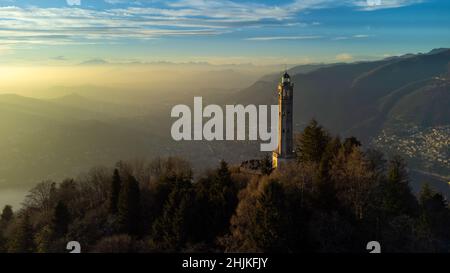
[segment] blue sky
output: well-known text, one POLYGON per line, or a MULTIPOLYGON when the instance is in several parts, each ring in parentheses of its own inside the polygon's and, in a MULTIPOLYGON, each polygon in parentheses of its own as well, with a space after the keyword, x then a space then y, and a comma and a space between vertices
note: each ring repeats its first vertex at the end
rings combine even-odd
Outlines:
POLYGON ((424 52, 437 47, 450 47, 450 0, 312 0, 248 0, 244 1, 220 0, 178 0, 172 1, 150 0, 0 0, 0 56, 3 62, 18 63, 40 63, 51 62, 74 63, 89 59, 99 58, 114 62, 140 61, 144 62, 159 61, 184 62, 189 61, 206 61, 214 63, 250 63, 263 64, 348 61, 380 58, 387 56, 412 52, 424 52))

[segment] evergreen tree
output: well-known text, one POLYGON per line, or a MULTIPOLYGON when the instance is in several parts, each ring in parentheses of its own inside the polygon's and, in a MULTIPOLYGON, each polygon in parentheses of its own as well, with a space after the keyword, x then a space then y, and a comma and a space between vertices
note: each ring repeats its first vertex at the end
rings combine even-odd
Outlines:
POLYGON ((64 202, 60 201, 59 201, 55 207, 53 212, 52 225, 53 235, 59 238, 63 236, 67 233, 69 224, 70 222, 70 214, 68 209, 64 202))
POLYGON ((223 159, 220 163, 220 166, 217 171, 217 177, 221 184, 229 184, 231 181, 231 174, 229 170, 227 162, 226 163, 223 159))
POLYGON ((326 148, 330 138, 327 132, 318 124, 316 120, 312 120, 304 130, 300 136, 298 140, 297 149, 297 157, 300 162, 314 162, 319 163, 326 148))
POLYGON ((4 237, 2 229, 0 227, 0 253, 3 253, 7 251, 6 246, 6 238, 4 237))
POLYGON ((382 208, 386 216, 395 217, 403 214, 413 216, 417 214, 417 209, 418 207, 417 200, 414 195, 413 195, 409 186, 409 180, 404 160, 396 155, 389 163, 387 181, 381 184, 382 190, 382 208))
POLYGON ((326 165, 322 162, 320 165, 319 170, 314 179, 314 190, 315 188, 314 195, 315 205, 320 209, 327 211, 329 211, 337 209, 338 202, 336 189, 334 181, 328 176, 328 167, 323 167, 326 165))
POLYGON ((3 210, 1 215, 1 219, 0 220, 2 224, 6 224, 10 222, 12 219, 14 214, 13 213, 12 207, 10 205, 6 205, 3 210))
POLYGON ((242 251, 261 252, 283 252, 289 250, 289 243, 288 239, 289 229, 289 212, 286 205, 284 189, 278 181, 266 179, 258 183, 250 183, 244 191, 236 212, 231 221, 231 236, 225 237, 222 241, 227 251, 238 252, 242 251))
POLYGON ((121 184, 122 184, 120 175, 118 169, 115 169, 114 172, 111 182, 110 196, 109 201, 110 202, 109 206, 109 210, 111 214, 116 214, 118 211, 118 204, 119 196, 121 188, 121 184))
POLYGON ((220 166, 217 170, 215 175, 212 180, 211 187, 212 192, 212 196, 216 195, 218 198, 223 200, 221 210, 224 211, 224 221, 228 221, 234 211, 237 204, 237 191, 236 186, 233 182, 231 177, 231 173, 228 167, 228 165, 225 161, 221 161, 220 166))
POLYGON ((347 155, 351 153, 352 152, 354 147, 360 147, 361 145, 360 141, 357 138, 353 137, 349 137, 344 140, 343 146, 344 150, 347 155))
POLYGON ((272 161, 269 154, 265 154, 264 158, 260 161, 261 167, 261 171, 263 175, 270 175, 273 169, 272 166, 272 161))
POLYGON ((22 218, 9 244, 9 252, 18 253, 30 253, 34 252, 35 248, 33 237, 34 237, 33 228, 28 214, 25 214, 22 218))
POLYGON ((382 246, 384 252, 393 253, 398 253, 413 252, 417 251, 416 247, 415 220, 413 217, 403 214, 395 217, 391 219, 384 219, 385 226, 382 231, 382 237, 381 241, 383 242, 382 246))
POLYGON ((133 235, 138 235, 140 230, 141 213, 140 194, 139 184, 137 180, 130 174, 124 182, 121 188, 118 201, 118 219, 121 231, 133 235))
POLYGON ((330 174, 334 159, 336 158, 341 148, 341 140, 337 137, 328 142, 320 160, 317 172, 314 178, 315 199, 317 207, 326 211, 330 211, 337 208, 337 204, 338 202, 336 194, 335 182, 331 179, 330 174))
POLYGON ((426 250, 438 251, 440 252, 449 250, 446 248, 450 243, 450 232, 449 228, 450 224, 450 210, 446 200, 440 193, 434 192, 426 182, 422 188, 419 196, 420 206, 420 214, 419 229, 421 233, 421 239, 426 241, 423 242, 427 248, 426 250))
POLYGON ((432 199, 434 195, 434 191, 431 188, 428 183, 424 183, 422 187, 419 196, 419 201, 422 208, 422 209, 426 208, 428 204, 427 203, 432 199))
POLYGON ((190 238, 194 231, 193 224, 193 212, 192 207, 194 195, 192 185, 189 181, 178 181, 165 203, 162 214, 155 222, 153 226, 153 239, 151 242, 152 249, 153 248, 165 251, 180 251, 191 238, 190 238))
POLYGON ((339 136, 332 138, 328 143, 326 147, 325 152, 323 156, 324 157, 329 160, 331 160, 338 155, 340 148, 341 150, 342 145, 341 140, 339 136))
POLYGON ((285 235, 288 227, 287 216, 285 209, 285 201, 283 188, 277 181, 270 181, 265 185, 264 185, 260 194, 256 200, 256 220, 257 224, 254 231, 254 237, 258 243, 260 249, 270 252, 277 251, 281 251, 285 250, 287 243, 285 235))
POLYGON ((375 175, 377 179, 382 179, 386 170, 386 161, 383 153, 377 150, 371 149, 369 149, 365 151, 365 159, 367 160, 368 166, 373 172, 375 175))
POLYGON ((199 181, 196 185, 196 200, 195 204, 196 218, 195 230, 197 241, 205 241, 208 243, 212 243, 216 238, 216 237, 224 234, 228 231, 230 219, 237 205, 237 190, 235 185, 232 180, 228 165, 225 161, 222 161, 219 168, 209 175, 199 180, 199 181))
POLYGON ((329 173, 333 163, 333 160, 337 157, 342 146, 339 136, 331 140, 327 143, 326 147, 319 162, 319 173, 318 171, 319 178, 326 180, 329 179, 329 173))
POLYGON ((52 248, 53 243, 59 239, 54 237, 55 236, 53 228, 49 226, 45 226, 36 232, 36 233, 34 237, 34 241, 37 253, 47 253, 54 252, 52 248))

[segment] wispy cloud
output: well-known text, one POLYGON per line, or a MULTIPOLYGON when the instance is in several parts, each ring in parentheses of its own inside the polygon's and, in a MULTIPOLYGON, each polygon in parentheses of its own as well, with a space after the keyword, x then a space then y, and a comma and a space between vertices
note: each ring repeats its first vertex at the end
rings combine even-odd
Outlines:
POLYGON ((323 37, 321 36, 271 36, 269 37, 256 37, 246 38, 246 40, 253 41, 263 41, 282 40, 304 40, 319 39, 323 37))
POLYGON ((215 35, 226 31, 222 26, 204 25, 194 20, 176 20, 177 17, 156 15, 136 9, 100 11, 96 10, 76 8, 24 8, 9 6, 11 7, 0 7, 0 44, 62 44, 110 40, 121 38, 148 39, 159 37, 179 35, 215 35))
MULTIPOLYGON (((149 0, 131 1, 115 0, 103 0, 111 5, 108 9, 100 9, 83 6, 84 2, 77 0, 65 0, 69 6, 47 8, 32 6, 0 6, 0 45, 46 44, 53 45, 105 42, 121 39, 139 39, 144 40, 172 36, 192 36, 219 35, 235 31, 242 28, 267 26, 290 27, 300 24, 299 13, 306 10, 321 9, 339 6, 346 6, 362 10, 371 10, 400 7, 418 3, 423 0, 346 0, 342 1, 328 0, 294 0, 289 3, 281 5, 275 4, 265 4, 254 1, 241 2, 226 0, 181 0, 163 3, 159 1, 149 0)), ((318 36, 273 36, 269 37, 255 37, 246 39, 255 41, 272 40, 296 40, 321 38, 318 36)), ((12 5, 18 1, 7 1, 7 5, 12 5)))
POLYGON ((81 0, 68 0, 66 1, 68 5, 72 6, 77 5, 77 6, 81 5, 81 0))
POLYGON ((332 38, 333 41, 337 41, 353 39, 362 39, 371 37, 371 35, 365 34, 355 34, 357 35, 347 36, 340 36, 332 38))
POLYGON ((359 1, 352 1, 354 5, 358 7, 359 9, 367 11, 372 11, 381 9, 385 9, 398 8, 408 6, 425 2, 425 0, 364 0, 366 1, 363 0, 359 1))

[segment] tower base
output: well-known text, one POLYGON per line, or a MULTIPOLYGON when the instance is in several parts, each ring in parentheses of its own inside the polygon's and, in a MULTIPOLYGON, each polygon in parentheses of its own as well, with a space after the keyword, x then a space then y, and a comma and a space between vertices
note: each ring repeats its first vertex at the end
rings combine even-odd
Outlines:
POLYGON ((277 153, 278 152, 273 152, 272 161, 272 167, 275 168, 273 169, 278 168, 288 163, 294 162, 295 158, 295 156, 294 155, 288 156, 282 156, 277 153))

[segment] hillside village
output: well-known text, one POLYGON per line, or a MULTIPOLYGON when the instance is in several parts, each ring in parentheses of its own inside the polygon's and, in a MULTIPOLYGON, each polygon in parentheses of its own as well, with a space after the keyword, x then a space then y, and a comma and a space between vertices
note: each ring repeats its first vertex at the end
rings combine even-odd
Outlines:
POLYGON ((389 153, 395 153, 400 154, 406 158, 415 160, 412 162, 420 162, 425 166, 422 166, 430 171, 438 172, 440 175, 449 176, 448 171, 450 167, 450 125, 426 128, 420 128, 419 126, 409 125, 402 128, 396 128, 395 130, 387 129, 382 130, 378 136, 373 139, 372 145, 389 153))

